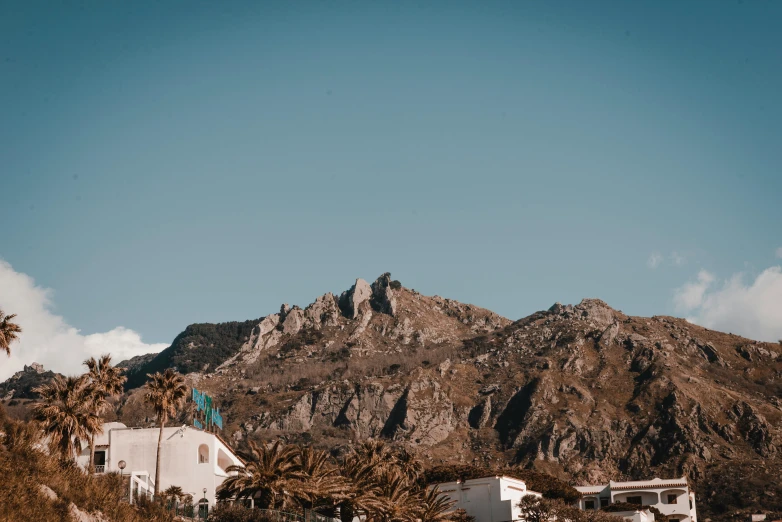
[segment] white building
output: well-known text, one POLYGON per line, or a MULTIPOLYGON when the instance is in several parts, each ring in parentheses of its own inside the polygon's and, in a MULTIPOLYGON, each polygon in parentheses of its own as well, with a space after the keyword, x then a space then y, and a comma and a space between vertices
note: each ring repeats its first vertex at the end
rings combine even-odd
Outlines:
POLYGON ((621 502, 654 507, 672 520, 687 522, 697 522, 694 492, 690 491, 686 477, 675 479, 664 479, 656 478, 646 481, 617 482, 611 481, 607 485, 581 486, 575 488, 583 494, 578 506, 584 510, 593 509, 597 510, 610 504, 621 502))
POLYGON ((530 495, 543 496, 539 493, 528 490, 525 483, 521 480, 503 476, 496 476, 438 484, 439 491, 452 500, 457 502, 452 509, 464 509, 467 513, 475 518, 475 522, 505 522, 516 521, 520 519, 520 509, 518 505, 523 496, 530 495))
POLYGON ((655 522, 655 515, 648 509, 642 509, 638 508, 640 509, 626 511, 616 512, 610 512, 610 515, 619 517, 624 519, 625 522, 655 522))
MULTIPOLYGON (((217 435, 188 426, 164 428, 161 449, 161 475, 160 492, 173 485, 181 487, 184 492, 193 496, 195 502, 205 497, 214 506, 216 489, 228 476, 226 469, 232 465, 243 465, 241 459, 217 435)), ((121 423, 112 422, 104 424, 104 433, 95 439, 95 456, 96 472, 121 472, 126 475, 148 475, 152 481, 158 480, 155 476, 157 445, 160 428, 129 428, 121 423), (125 462, 124 471, 118 465, 121 460, 125 462)), ((87 446, 77 460, 85 469, 89 462, 90 450, 87 446)))

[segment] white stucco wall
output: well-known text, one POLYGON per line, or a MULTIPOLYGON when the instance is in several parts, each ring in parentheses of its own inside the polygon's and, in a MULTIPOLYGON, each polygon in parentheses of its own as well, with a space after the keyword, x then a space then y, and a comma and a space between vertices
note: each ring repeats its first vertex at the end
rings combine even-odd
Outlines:
MULTIPOLYGON (((191 494, 196 501, 204 496, 203 489, 206 488, 206 498, 214 505, 216 489, 228 475, 224 469, 230 465, 237 465, 242 463, 228 447, 214 435, 191 427, 182 430, 180 426, 164 428, 161 450, 161 467, 160 490, 164 490, 172 485, 180 486, 184 492, 191 494), (203 444, 208 450, 208 463, 199 463, 199 448, 203 444)), ((124 474, 145 471, 157 482, 155 475, 157 444, 159 433, 159 428, 126 428, 122 425, 109 427, 104 428, 104 441, 96 441, 96 448, 102 443, 109 445, 106 460, 106 472, 119 472, 118 463, 123 459, 126 463, 124 474)), ((89 448, 83 466, 87 465, 89 458, 89 448)), ((79 459, 80 464, 85 459, 83 454, 79 459)))
POLYGON ((653 522, 655 518, 654 514, 649 511, 644 510, 644 511, 639 510, 637 511, 615 512, 610 513, 611 515, 616 516, 623 518, 627 522, 653 522))
POLYGON ((467 513, 475 518, 475 522, 507 522, 520 519, 520 510, 518 504, 522 497, 529 494, 540 496, 539 493, 529 491, 523 481, 506 477, 488 477, 486 478, 473 479, 462 482, 450 482, 437 485, 443 494, 456 502, 452 509, 464 509, 467 513))
POLYGON ((579 508, 585 509, 585 501, 593 497, 598 505, 598 497, 610 496, 611 502, 626 502, 628 497, 642 496, 642 504, 653 506, 672 519, 684 522, 697 522, 694 493, 686 486, 683 478, 679 479, 665 480, 657 478, 650 481, 628 482, 613 482, 605 486, 584 486, 576 488, 585 496, 579 501, 579 508), (676 495, 676 503, 669 503, 668 494, 676 495), (681 486, 670 486, 670 482, 681 482, 681 486), (658 485, 664 486, 667 482, 669 487, 657 487, 658 485))

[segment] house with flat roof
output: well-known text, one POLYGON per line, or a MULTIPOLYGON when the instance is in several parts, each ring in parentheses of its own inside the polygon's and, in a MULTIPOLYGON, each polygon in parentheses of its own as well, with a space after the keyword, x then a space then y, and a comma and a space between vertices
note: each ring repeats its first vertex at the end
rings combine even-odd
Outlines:
POLYGON ((620 482, 611 481, 607 484, 575 487, 583 495, 578 504, 581 510, 596 510, 614 503, 626 503, 641 506, 652 506, 671 519, 682 522, 697 522, 694 492, 690 488, 685 477, 673 479, 665 479, 655 478, 651 480, 620 482))
POLYGON ((435 485, 444 496, 456 502, 452 509, 464 509, 468 515, 475 517, 475 522, 510 522, 520 520, 520 511, 519 502, 526 494, 541 497, 541 493, 528 490, 524 481, 506 476, 494 476, 488 477, 443 483, 435 485))
MULTIPOLYGON (((184 492, 191 495, 196 502, 205 497, 211 506, 215 504, 217 487, 229 476, 227 468, 232 465, 243 465, 242 461, 228 445, 217 435, 191 426, 164 427, 161 449, 161 474, 160 492, 173 485, 181 487, 184 492)), ((152 484, 156 481, 155 471, 159 428, 129 428, 122 423, 110 422, 104 424, 104 432, 95 439, 95 464, 97 473, 114 472, 148 478, 152 484), (120 461, 125 465, 120 468, 120 461)), ((90 447, 86 446, 76 461, 85 468, 89 465, 90 447)))

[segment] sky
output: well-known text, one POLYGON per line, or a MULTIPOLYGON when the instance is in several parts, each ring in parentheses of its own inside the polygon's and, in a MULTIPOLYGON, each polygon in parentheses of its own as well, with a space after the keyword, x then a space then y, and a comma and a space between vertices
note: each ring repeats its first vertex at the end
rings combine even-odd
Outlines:
POLYGON ((34 360, 58 371, 77 372, 85 356, 109 351, 119 358, 162 349, 189 323, 256 319, 278 310, 281 302, 305 306, 321 293, 345 291, 358 276, 370 281, 387 271, 409 288, 483 306, 514 320, 549 306, 595 296, 630 315, 679 315, 702 325, 769 341, 782 340, 782 31, 782 3, 768 0, 710 1, 348 2, 0 1, 0 308, 16 315, 25 330, 10 359, 0 361, 0 380, 34 360))

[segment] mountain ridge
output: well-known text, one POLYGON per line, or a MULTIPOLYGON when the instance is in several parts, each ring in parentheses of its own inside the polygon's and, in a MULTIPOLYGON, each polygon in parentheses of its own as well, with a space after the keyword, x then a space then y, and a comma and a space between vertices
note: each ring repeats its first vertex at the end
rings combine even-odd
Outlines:
MULTIPOLYGON (((326 293, 304 308, 282 305, 279 312, 250 321, 188 326, 166 350, 130 370, 140 383, 148 372, 170 366, 186 372, 189 383, 213 395, 225 419, 225 436, 236 445, 281 437, 292 442, 309 443, 336 451, 359 440, 376 437, 415 451, 428 465, 467 464, 491 467, 513 465, 545 472, 577 484, 666 476, 687 476, 695 487, 704 516, 719 517, 730 511, 754 509, 782 510, 782 488, 773 477, 782 475, 782 345, 760 342, 698 326, 670 316, 631 317, 598 299, 585 299, 575 305, 557 304, 513 322, 483 308, 409 290, 385 273, 371 284, 361 279, 340 295, 326 293), (726 477, 742 478, 748 486, 739 488, 726 477)), ((130 425, 149 423, 151 418, 134 384, 120 404, 116 417, 130 425)))

